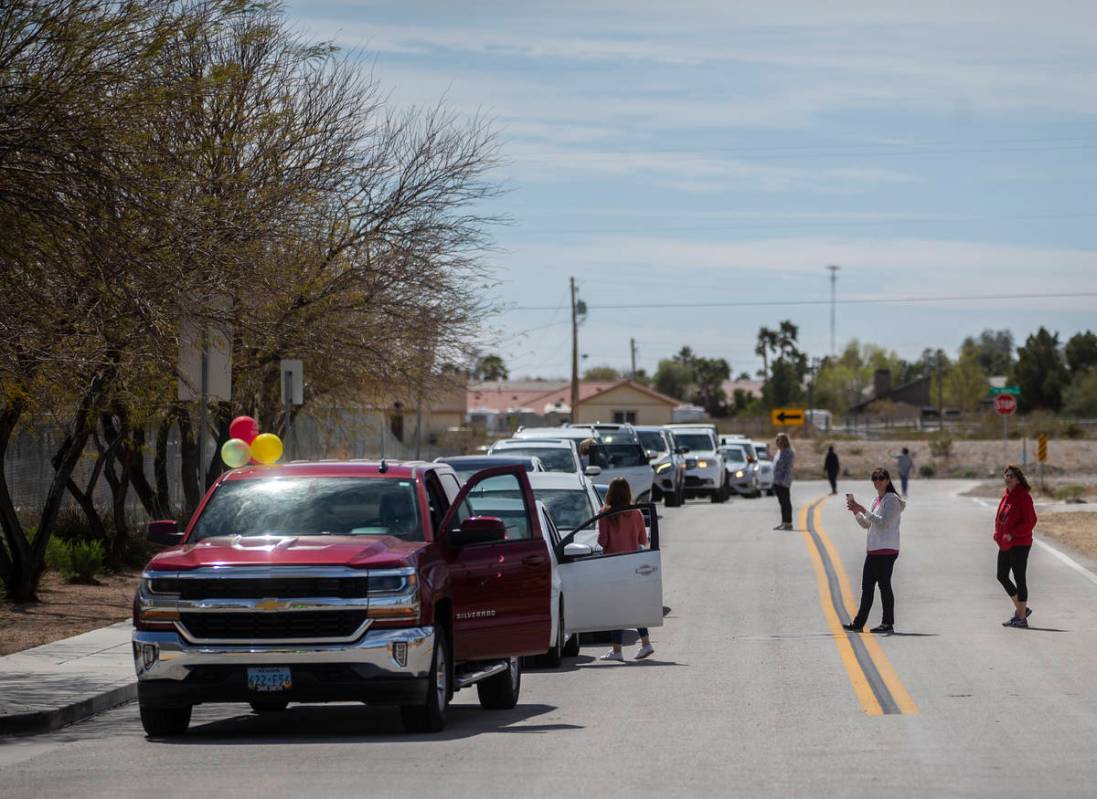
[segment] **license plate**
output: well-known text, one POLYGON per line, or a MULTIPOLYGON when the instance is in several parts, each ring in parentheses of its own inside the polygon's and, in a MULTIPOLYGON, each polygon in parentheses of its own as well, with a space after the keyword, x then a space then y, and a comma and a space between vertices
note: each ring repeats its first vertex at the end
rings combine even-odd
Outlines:
POLYGON ((247 668, 247 680, 248 690, 259 692, 278 692, 288 690, 292 687, 291 669, 287 667, 257 667, 255 668, 247 668))

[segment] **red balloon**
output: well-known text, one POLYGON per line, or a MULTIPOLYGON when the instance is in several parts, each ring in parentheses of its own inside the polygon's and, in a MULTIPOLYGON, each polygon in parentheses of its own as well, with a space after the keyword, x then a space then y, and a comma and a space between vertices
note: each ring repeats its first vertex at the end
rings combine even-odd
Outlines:
POLYGON ((250 446, 253 440, 259 435, 260 431, 259 426, 255 419, 249 416, 238 416, 230 424, 229 433, 231 438, 241 439, 250 446))

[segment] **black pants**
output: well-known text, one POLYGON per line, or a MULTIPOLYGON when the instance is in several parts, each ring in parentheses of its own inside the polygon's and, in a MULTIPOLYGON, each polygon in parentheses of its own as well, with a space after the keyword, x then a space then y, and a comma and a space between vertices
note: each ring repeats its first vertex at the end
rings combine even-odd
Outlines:
POLYGON ((837 494, 837 484, 836 486, 837 478, 837 473, 828 473, 827 478, 830 484, 832 489, 832 493, 837 494))
POLYGON ((1027 602, 1028 596, 1026 577, 1027 561, 1031 546, 1015 546, 1008 550, 999 550, 997 564, 997 578, 1011 598, 1015 597, 1019 602, 1027 602), (1012 570, 1016 586, 1010 579, 1010 570, 1012 570))
POLYGON ((855 626, 864 627, 873 604, 876 585, 879 585, 883 608, 882 625, 894 625, 894 596, 891 584, 893 568, 898 555, 878 555, 868 554, 865 559, 862 578, 862 594, 859 610, 853 622, 855 626))
POLYGON ((773 489, 779 501, 781 512, 782 523, 787 524, 792 524, 792 506, 790 496, 790 487, 778 485, 774 484, 773 489))

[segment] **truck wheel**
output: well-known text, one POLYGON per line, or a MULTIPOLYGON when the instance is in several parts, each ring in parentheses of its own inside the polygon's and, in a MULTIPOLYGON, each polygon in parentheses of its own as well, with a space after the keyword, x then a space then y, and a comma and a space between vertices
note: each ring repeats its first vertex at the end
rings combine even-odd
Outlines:
POLYGON ((438 732, 444 728, 446 723, 446 712, 450 696, 450 675, 447 640, 443 628, 438 625, 436 634, 434 650, 428 682, 426 703, 422 705, 401 705, 401 715, 404 726, 409 732, 422 733, 438 732))
POLYGON ((285 700, 279 700, 277 701, 254 701, 249 703, 253 711, 259 714, 264 714, 280 712, 285 710, 288 706, 289 702, 285 700))
POLYGON ((151 737, 176 737, 185 734, 190 722, 192 711, 192 705, 179 708, 153 708, 140 706, 140 716, 142 725, 147 735, 151 737))
POLYGON ((681 491, 677 490, 670 492, 663 492, 664 503, 665 507, 677 507, 681 505, 683 500, 682 499, 681 491))
POLYGON ((563 654, 566 657, 577 657, 580 653, 580 649, 579 634, 574 634, 567 639, 564 647, 563 654))
POLYGON ((518 658, 510 658, 508 667, 502 672, 477 683, 478 696, 481 706, 486 709, 510 709, 516 706, 519 697, 521 680, 521 666, 518 658))
POLYGON ((561 665, 565 647, 565 631, 563 603, 561 601, 559 612, 558 629, 556 639, 553 646, 547 651, 543 657, 543 661, 546 667, 551 668, 559 668, 561 665))

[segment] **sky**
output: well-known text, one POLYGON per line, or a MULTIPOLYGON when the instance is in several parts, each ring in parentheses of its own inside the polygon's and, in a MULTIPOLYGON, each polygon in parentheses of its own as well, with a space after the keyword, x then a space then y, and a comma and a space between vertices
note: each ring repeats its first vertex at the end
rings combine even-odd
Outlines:
POLYGON ((483 350, 502 355, 513 377, 567 377, 570 369, 569 276, 590 310, 579 331, 583 366, 630 367, 630 339, 636 339, 637 367, 649 371, 684 345, 705 356, 727 358, 735 375, 762 368, 754 349, 758 329, 789 319, 799 326, 802 350, 819 358, 831 351, 829 264, 837 265, 837 348, 853 337, 878 344, 914 361, 927 346, 955 352, 966 335, 1009 327, 1019 342, 1043 325, 1062 338, 1097 326, 1097 4, 1085 2, 693 2, 601 1, 420 2, 416 0, 293 0, 286 5, 289 21, 308 36, 346 47, 379 81, 393 109, 444 104, 462 116, 488 116, 498 134, 503 162, 493 177, 508 191, 483 209, 511 220, 494 231, 497 247, 487 257, 496 279, 488 294, 502 312, 486 322, 483 350))

